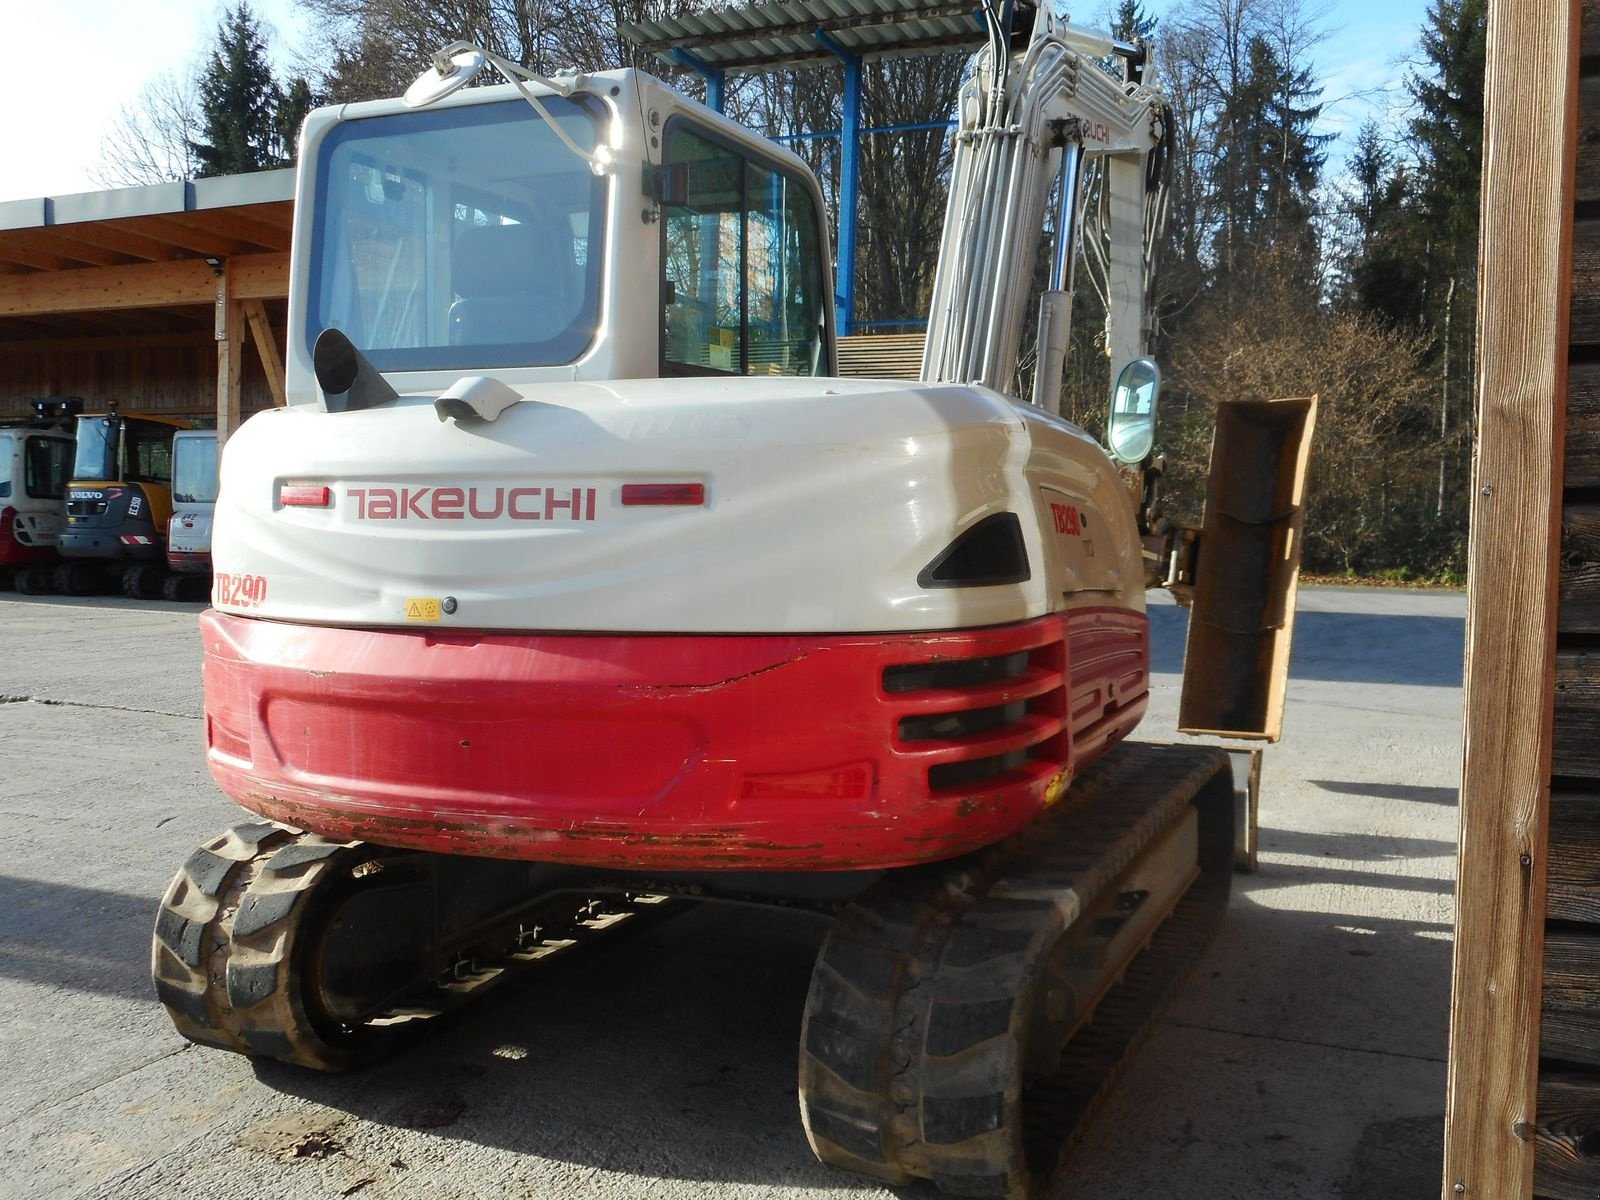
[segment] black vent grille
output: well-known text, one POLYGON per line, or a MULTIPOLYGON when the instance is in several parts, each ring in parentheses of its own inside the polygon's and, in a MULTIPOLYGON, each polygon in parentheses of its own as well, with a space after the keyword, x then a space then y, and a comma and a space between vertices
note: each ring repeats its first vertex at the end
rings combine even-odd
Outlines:
POLYGON ((885 667, 882 684, 894 715, 895 742, 906 752, 925 756, 928 784, 932 791, 1010 786, 1029 773, 1045 772, 1061 761, 1066 751, 1065 643, 1058 635, 1023 649, 963 658, 955 645, 933 660, 885 667))
POLYGON ((986 708, 903 718, 899 724, 899 734, 902 741, 909 742, 956 739, 1000 729, 1022 719, 1028 708, 1027 701, 1019 701, 1009 704, 986 708))
POLYGON ((1029 750, 1018 749, 999 755, 972 760, 933 765, 928 772, 930 788, 934 790, 967 786, 991 780, 1024 765, 1030 756, 1029 750))
POLYGON ((986 517, 962 533, 918 575, 918 584, 927 589, 1005 585, 1025 582, 1032 576, 1019 519, 1015 513, 1000 513, 986 517))
POLYGON ((971 687, 1017 677, 1028 670, 1030 659, 1030 651, 1019 651, 1012 654, 911 665, 893 666, 885 669, 883 679, 884 690, 890 694, 921 690, 971 687))

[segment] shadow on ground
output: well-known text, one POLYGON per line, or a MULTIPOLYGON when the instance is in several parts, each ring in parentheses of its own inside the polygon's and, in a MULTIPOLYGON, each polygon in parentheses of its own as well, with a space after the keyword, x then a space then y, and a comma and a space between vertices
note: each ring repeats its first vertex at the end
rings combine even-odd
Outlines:
MULTIPOLYGON (((795 1101, 796 1046, 809 975, 827 923, 811 915, 707 904, 615 945, 601 946, 520 990, 491 997, 411 1051, 364 1071, 329 1077, 266 1061, 255 1066, 260 1085, 365 1122, 363 1139, 383 1145, 386 1131, 415 1130, 489 1149, 635 1177, 848 1190, 873 1187, 818 1165, 806 1144, 795 1101)), ((1359 908, 1363 889, 1448 891, 1449 882, 1382 871, 1384 861, 1448 851, 1432 841, 1268 830, 1262 836, 1269 847, 1330 862, 1271 864, 1259 875, 1240 878, 1228 923, 1163 1023, 1167 1038, 1222 1040, 1219 1057, 1163 1061, 1160 1073, 1194 1091, 1195 1139, 1211 1138, 1216 1155, 1206 1194, 1242 1197, 1338 1193, 1376 1199, 1414 1194, 1400 1177, 1422 1170, 1402 1151, 1427 1133, 1432 1117, 1404 1104, 1396 1071, 1438 1075, 1436 1095, 1443 1096, 1450 945, 1447 926, 1280 906, 1274 894, 1285 887, 1337 883, 1359 908), (1292 1181, 1279 1174, 1292 1159, 1329 1175, 1292 1181)), ((35 983, 149 1000, 146 960, 153 899, 0 877, 0 974, 35 983)), ((219 1051, 195 1050, 188 1070, 238 1080, 219 1051)), ((1162 1150, 1116 1141, 1098 1153, 1136 1161, 1162 1150)), ((1059 1194, 1071 1196, 1073 1171, 1102 1172, 1098 1158, 1070 1167, 1059 1194)), ((1097 1200, 1143 1200, 1131 1181, 1127 1190, 1095 1190, 1097 1200)), ((1187 1177, 1177 1143, 1166 1187, 1187 1177)), ((282 1106, 260 1096, 254 1102, 270 1112, 282 1106)))
POLYGON ((150 938, 157 908, 157 897, 139 897, 96 889, 0 875, 0 975, 42 985, 155 1001, 148 968, 150 938))
POLYGON ((1270 828, 1260 830, 1261 847, 1265 850, 1291 854, 1328 857, 1361 862, 1410 861, 1421 859, 1455 858, 1458 849, 1455 841, 1335 832, 1308 832, 1270 828))
POLYGON ((603 947, 515 993, 495 997, 411 1053, 348 1076, 320 1076, 268 1061, 256 1065, 257 1078, 267 1086, 386 1126, 417 1128, 507 1151, 640 1177, 849 1189, 874 1186, 821 1166, 807 1147, 794 1094, 798 1034, 812 963, 828 924, 814 916, 706 904, 633 939, 603 947))
MULTIPOLYGON (((352 1077, 317 1077, 267 1062, 257 1071, 267 1085, 385 1126, 412 1127, 443 1111, 460 1115, 438 1133, 507 1151, 644 1177, 851 1189, 859 1182, 816 1164, 800 1128, 793 1086, 797 1038, 812 959, 826 926, 806 918, 706 905, 629 944, 617 945, 518 996, 502 998, 407 1057, 352 1077)), ((1345 1177, 1374 1180, 1365 1198, 1408 1195, 1375 1182, 1387 1168, 1362 1143, 1375 1124, 1417 1114, 1394 1111, 1396 1089, 1386 1073, 1389 1065, 1435 1073, 1442 1098, 1450 949, 1438 926, 1272 907, 1269 895, 1279 887, 1310 882, 1447 890, 1446 882, 1304 867, 1272 869, 1242 883, 1227 926, 1166 1021, 1235 1035, 1244 1055, 1261 1055, 1274 1086, 1231 1095, 1213 1118, 1230 1129, 1301 1127, 1344 1142, 1312 1160, 1331 1173, 1321 1194, 1336 1194, 1345 1177), (1340 1117, 1325 1111, 1330 1074, 1338 1076, 1340 1117)), ((1263 1139, 1254 1151, 1230 1152, 1226 1166, 1240 1186, 1214 1180, 1206 1195, 1257 1195, 1249 1181, 1271 1177, 1287 1147, 1263 1139)), ((1194 1078, 1195 1102, 1214 1107, 1204 1078, 1194 1078)), ((1059 1194, 1073 1195, 1070 1165, 1059 1194)), ((910 1196, 933 1197, 932 1187, 920 1186, 910 1196)))
POLYGON ((1448 787, 1391 784, 1348 781, 1310 780, 1313 785, 1323 790, 1339 794, 1436 804, 1455 805, 1459 798, 1459 789, 1448 787))
MULTIPOLYGON (((1294 651, 1291 660, 1291 679, 1310 681, 1461 687, 1464 658, 1464 618, 1450 616, 1302 611, 1296 614, 1294 651)), ((1152 605, 1148 610, 1151 623, 1151 669, 1153 673, 1181 674, 1189 612, 1173 605, 1152 605)))

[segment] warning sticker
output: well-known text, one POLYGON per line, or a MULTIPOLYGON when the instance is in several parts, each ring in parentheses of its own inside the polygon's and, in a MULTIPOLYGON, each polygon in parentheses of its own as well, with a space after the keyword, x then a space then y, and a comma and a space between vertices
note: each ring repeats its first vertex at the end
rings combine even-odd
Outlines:
POLYGON ((405 616, 408 621, 439 622, 442 617, 441 602, 439 598, 407 598, 406 603, 405 616))

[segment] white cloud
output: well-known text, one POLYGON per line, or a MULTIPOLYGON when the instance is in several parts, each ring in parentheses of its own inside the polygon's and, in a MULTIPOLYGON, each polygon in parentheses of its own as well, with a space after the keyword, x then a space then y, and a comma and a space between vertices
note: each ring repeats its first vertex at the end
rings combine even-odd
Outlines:
MULTIPOLYGON (((100 157, 101 143, 121 107, 133 101, 148 80, 198 57, 210 43, 225 6, 212 0, 168 0, 153 4, 134 4, 121 0, 62 0, 24 5, 23 0, 0 0, 0 44, 7 46, 7 62, 0 83, 0 159, 8 165, 0 177, 0 200, 64 194, 98 188, 92 172, 100 157)), ((288 0, 259 0, 252 6, 274 33, 275 50, 301 36, 303 23, 288 0)))

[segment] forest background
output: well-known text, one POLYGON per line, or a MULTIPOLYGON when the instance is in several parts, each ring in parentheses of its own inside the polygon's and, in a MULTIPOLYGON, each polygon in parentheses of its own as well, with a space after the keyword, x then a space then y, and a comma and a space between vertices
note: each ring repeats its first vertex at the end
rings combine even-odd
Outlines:
MULTIPOLYGON (((1308 0, 1194 0, 1157 22, 1138 0, 1122 0, 1110 16, 1114 35, 1150 39, 1175 115, 1168 216, 1156 257, 1153 352, 1165 371, 1161 436, 1174 515, 1198 519, 1216 405, 1231 399, 1321 396, 1308 504, 1304 564, 1312 572, 1453 583, 1463 579, 1471 451, 1486 0, 1431 0, 1405 80, 1409 114, 1397 126, 1362 125, 1339 178, 1330 173, 1322 87, 1312 65, 1328 14, 1308 0)), ((296 129, 310 106, 399 94, 440 45, 463 37, 540 72, 639 65, 698 95, 699 79, 640 56, 617 32, 619 24, 706 8, 705 0, 300 0, 322 51, 287 78, 273 73, 263 25, 243 0, 227 10, 208 54, 190 70, 158 76, 119 116, 104 148, 100 182, 112 187, 272 168, 292 162, 296 129)), ((918 329, 931 290, 952 151, 947 130, 935 128, 863 138, 855 315, 875 332, 918 329)), ((842 127, 842 68, 823 66, 730 79, 724 106, 731 117, 788 142, 816 171, 835 215, 839 162, 837 139, 793 137, 842 127)), ((862 123, 868 128, 941 122, 952 115, 967 66, 965 54, 867 63, 862 123)), ((1062 411, 1095 433, 1103 425, 1107 386, 1102 301, 1080 273, 1062 411)), ((1031 363, 1024 360, 1016 394, 1029 395, 1031 363)))

